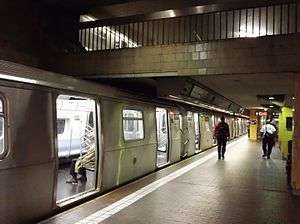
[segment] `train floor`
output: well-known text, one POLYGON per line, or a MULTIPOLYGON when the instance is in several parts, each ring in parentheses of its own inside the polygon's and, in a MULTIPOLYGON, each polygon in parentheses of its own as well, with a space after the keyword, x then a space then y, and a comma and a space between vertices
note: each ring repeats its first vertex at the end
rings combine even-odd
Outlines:
POLYGON ((212 149, 154 173, 79 206, 44 221, 43 224, 99 224, 175 224, 179 223, 188 224, 233 224, 242 223, 277 224, 300 223, 300 198, 291 195, 286 185, 285 162, 281 158, 279 150, 275 148, 270 160, 261 159, 261 143, 250 142, 246 136, 228 144, 225 160, 217 160, 216 148, 212 149))
POLYGON ((59 201, 63 199, 68 198, 81 193, 95 188, 95 172, 93 172, 88 170, 86 171, 87 181, 83 182, 79 180, 77 184, 67 183, 69 181, 73 178, 70 174, 70 166, 62 168, 61 167, 58 171, 57 188, 57 201, 59 201))

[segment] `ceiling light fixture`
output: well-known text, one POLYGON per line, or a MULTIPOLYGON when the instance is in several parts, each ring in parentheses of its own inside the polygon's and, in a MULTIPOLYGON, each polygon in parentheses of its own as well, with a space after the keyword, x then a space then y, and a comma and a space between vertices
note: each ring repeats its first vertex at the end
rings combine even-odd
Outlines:
POLYGON ((274 100, 276 98, 272 96, 271 96, 267 98, 270 100, 274 100))

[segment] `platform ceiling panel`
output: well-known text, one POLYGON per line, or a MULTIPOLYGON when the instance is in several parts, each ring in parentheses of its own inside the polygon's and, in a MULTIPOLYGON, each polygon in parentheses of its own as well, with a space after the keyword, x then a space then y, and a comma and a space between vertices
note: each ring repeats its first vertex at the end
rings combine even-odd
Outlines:
POLYGON ((204 76, 192 77, 197 81, 222 95, 239 104, 245 107, 256 107, 261 106, 257 95, 276 95, 280 94, 289 95, 293 95, 294 90, 293 85, 293 74, 244 74, 242 75, 232 75, 204 76))
POLYGON ((238 0, 194 0, 190 1, 174 0, 151 0, 129 1, 119 1, 115 0, 110 5, 109 3, 105 4, 100 1, 96 4, 93 4, 93 8, 91 6, 87 14, 91 16, 96 20, 110 19, 120 17, 125 17, 145 15, 149 19, 154 19, 174 17, 181 16, 189 14, 196 14, 207 13, 216 11, 220 11, 243 8, 248 8, 268 5, 273 4, 278 4, 283 3, 294 2, 296 1, 282 0, 273 0, 270 4, 269 0, 256 1, 238 0))

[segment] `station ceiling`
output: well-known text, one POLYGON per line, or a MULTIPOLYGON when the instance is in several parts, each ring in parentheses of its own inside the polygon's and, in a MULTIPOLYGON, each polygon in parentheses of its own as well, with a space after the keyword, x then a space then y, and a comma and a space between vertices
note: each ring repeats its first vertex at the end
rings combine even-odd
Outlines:
MULTIPOLYGON (((93 17, 98 20, 111 19, 119 17, 133 17, 139 15, 144 15, 148 19, 153 19, 166 18, 191 14, 195 14, 206 13, 216 11, 235 9, 242 8, 248 8, 262 6, 268 4, 270 4, 270 0, 262 0, 258 1, 254 0, 248 1, 250 0, 193 0, 189 1, 175 0, 141 0, 132 2, 134 1, 120 3, 118 4, 102 6, 95 6, 90 9, 87 14, 93 17)), ((272 4, 282 3, 286 3, 290 0, 272 0, 272 4)))
POLYGON ((257 96, 261 96, 268 95, 266 96, 284 95, 286 96, 283 103, 291 106, 292 102, 291 100, 293 95, 294 90, 293 83, 294 74, 280 74, 252 74, 230 75, 221 75, 203 76, 199 76, 194 79, 206 86, 212 89, 222 95, 228 98, 234 102, 244 107, 248 108, 261 107, 264 102, 257 96))
POLYGON ((168 16, 168 10, 172 10, 171 16, 177 16, 183 13, 201 13, 214 11, 225 10, 240 8, 255 7, 267 4, 275 4, 299 1, 297 0, 259 0, 261 1, 253 0, 192 0, 188 1, 178 0, 110 0, 40 0, 47 6, 51 6, 60 7, 64 9, 78 14, 79 15, 89 15, 95 18, 96 20, 111 19, 119 17, 127 17, 139 15, 144 15, 151 18, 155 17, 168 16))
POLYGON ((80 15, 81 14, 87 13, 94 8, 98 7, 102 8, 103 7, 110 6, 116 4, 122 4, 130 2, 132 2, 135 0, 43 0, 39 1, 41 2, 48 6, 53 6, 57 7, 58 6, 68 11, 70 11, 76 13, 80 15))
POLYGON ((178 79, 190 79, 210 89, 214 92, 222 96, 246 109, 256 108, 259 109, 266 108, 270 105, 291 106, 293 105, 293 99, 294 88, 293 84, 294 76, 293 74, 280 74, 252 74, 218 75, 195 76, 178 78, 173 77, 157 78, 151 79, 153 78, 119 79, 104 79, 99 81, 108 84, 124 89, 149 95, 153 95, 160 94, 160 92, 164 92, 164 96, 171 95, 178 97, 180 97, 179 93, 183 91, 184 86, 183 84, 179 84, 178 79), (266 99, 270 96, 280 96, 280 100, 275 99, 271 100, 266 99), (167 83, 167 87, 163 84, 161 83, 167 83), (266 100, 262 98, 265 96, 266 100))

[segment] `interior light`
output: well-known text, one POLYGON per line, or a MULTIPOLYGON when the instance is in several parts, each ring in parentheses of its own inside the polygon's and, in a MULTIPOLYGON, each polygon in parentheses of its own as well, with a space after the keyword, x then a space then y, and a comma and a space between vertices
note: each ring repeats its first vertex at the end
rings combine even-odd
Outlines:
POLYGON ((271 100, 274 100, 276 98, 272 96, 267 99, 271 100))
POLYGON ((296 99, 293 95, 292 99, 295 100, 296 99))
POLYGON ((272 108, 275 106, 271 105, 268 107, 272 108))
POLYGON ((180 98, 172 95, 169 95, 169 97, 177 99, 181 99, 180 98))
POLYGON ((41 84, 44 82, 37 81, 33 79, 29 78, 18 77, 16 76, 8 75, 4 74, 0 74, 0 79, 4 79, 13 81, 17 81, 26 83, 37 84, 41 84))

